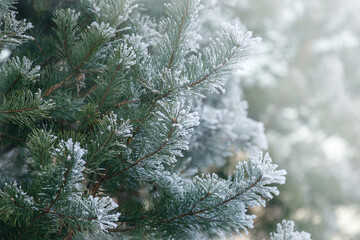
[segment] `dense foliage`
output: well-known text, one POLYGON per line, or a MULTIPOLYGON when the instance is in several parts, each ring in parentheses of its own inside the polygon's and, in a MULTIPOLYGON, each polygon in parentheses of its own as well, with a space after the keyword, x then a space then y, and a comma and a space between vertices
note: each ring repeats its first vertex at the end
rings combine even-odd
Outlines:
MULTIPOLYGON (((17 4, 10 0, 1 2, 1 30, 0 34, 2 53, 9 55, 2 58, 0 75, 0 142, 1 146, 0 237, 7 239, 70 239, 74 238, 113 239, 205 239, 247 230, 253 227, 254 215, 248 214, 248 208, 255 206, 265 206, 266 201, 279 193, 275 184, 284 184, 286 171, 277 169, 268 155, 260 152, 237 164, 236 170, 226 178, 210 173, 208 167, 232 155, 231 147, 255 152, 266 146, 262 125, 246 117, 246 105, 242 104, 240 114, 224 106, 219 109, 206 102, 205 94, 223 92, 227 74, 242 66, 259 41, 241 28, 225 25, 204 48, 198 44, 198 12, 202 8, 198 0, 172 1, 166 4, 161 18, 155 21, 147 15, 142 5, 132 0, 38 1, 23 1, 17 4), (15 6, 19 16, 28 20, 17 20, 15 6)), ((311 239, 308 234, 293 233, 293 223, 284 221, 270 239, 311 239)))

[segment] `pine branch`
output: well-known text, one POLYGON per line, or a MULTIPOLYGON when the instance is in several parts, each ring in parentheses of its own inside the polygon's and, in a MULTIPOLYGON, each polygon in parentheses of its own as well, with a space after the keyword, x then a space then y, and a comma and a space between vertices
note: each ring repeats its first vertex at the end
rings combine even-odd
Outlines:
POLYGON ((102 150, 108 143, 112 138, 115 132, 115 130, 112 130, 110 135, 107 140, 103 143, 95 154, 93 154, 91 158, 85 163, 84 167, 88 167, 87 166, 91 161, 95 159, 95 158, 102 150))
MULTIPOLYGON (((94 220, 98 218, 99 217, 90 217, 88 218, 76 217, 65 214, 60 213, 56 211, 52 211, 48 208, 44 209, 42 208, 38 208, 36 209, 46 214, 51 214, 56 215, 62 217, 64 217, 69 219, 78 221, 79 220, 94 220)), ((12 199, 13 203, 17 206, 27 210, 34 210, 30 208, 29 207, 22 205, 16 202, 15 199, 12 199)), ((1 211, 4 212, 6 211, 1 211)))
POLYGON ((111 87, 112 87, 113 83, 114 80, 116 76, 118 71, 120 70, 121 64, 118 64, 115 71, 114 72, 114 73, 107 88, 105 93, 100 102, 98 106, 98 109, 101 109, 102 105, 103 105, 106 98, 109 92, 111 87))
POLYGON ((145 160, 160 152, 168 143, 170 138, 171 138, 174 130, 174 128, 171 128, 168 135, 167 139, 163 142, 161 146, 159 147, 154 151, 150 153, 139 159, 135 162, 129 166, 114 173, 110 175, 105 175, 98 180, 96 184, 92 187, 91 191, 93 196, 94 196, 97 194, 98 190, 102 183, 117 176, 122 174, 122 173, 127 171, 135 167, 140 163, 145 160))
POLYGON ((77 72, 77 70, 73 64, 70 58, 68 48, 67 37, 68 36, 64 35, 64 50, 67 61, 70 65, 72 69, 76 72, 77 72))
POLYGON ((65 214, 60 213, 55 211, 53 211, 46 209, 39 208, 38 210, 43 212, 47 214, 51 214, 56 215, 61 217, 70 219, 75 221, 84 220, 95 220, 99 217, 92 217, 86 218, 80 217, 76 217, 65 214))
MULTIPOLYGON (((211 195, 211 194, 212 193, 208 192, 192 207, 191 207, 189 212, 175 216, 174 217, 158 221, 157 223, 162 224, 166 224, 170 222, 184 218, 188 216, 195 216, 207 221, 217 222, 221 222, 221 221, 214 219, 210 219, 200 215, 199 214, 215 209, 232 201, 247 192, 247 193, 259 183, 262 179, 260 176, 257 180, 248 187, 242 191, 227 199, 215 205, 195 211, 193 211, 200 202, 204 201, 207 197, 211 195)), ((140 225, 130 226, 132 227, 123 228, 109 229, 110 232, 126 232, 135 230, 139 228, 140 227, 145 226, 142 224, 138 224, 140 225)))
POLYGON ((45 59, 47 58, 46 55, 45 51, 41 48, 43 47, 41 47, 35 37, 33 40, 35 44, 36 47, 38 48, 45 59))
POLYGON ((1 65, 0 72, 0 93, 4 93, 4 96, 7 96, 15 90, 23 90, 28 88, 35 82, 39 80, 40 74, 40 66, 34 66, 32 61, 25 57, 20 58, 18 57, 13 57, 6 61, 1 65))
POLYGON ((277 228, 275 232, 270 233, 270 240, 311 240, 311 236, 309 233, 303 232, 299 232, 294 230, 295 225, 293 221, 282 220, 282 222, 277 224, 277 228))
MULTIPOLYGON (((48 211, 50 210, 59 198, 63 189, 65 186, 68 180, 69 175, 71 166, 70 163, 69 163, 65 173, 64 175, 64 179, 62 184, 57 192, 55 197, 50 204, 46 209, 48 211)), ((66 153, 64 151, 64 155, 67 157, 66 153)))
POLYGON ((204 217, 200 215, 195 214, 194 216, 198 217, 206 221, 213 222, 217 222, 221 223, 221 221, 219 220, 212 219, 204 217))
POLYGON ((177 35, 173 49, 171 55, 167 69, 170 69, 172 66, 176 50, 177 50, 179 43, 182 32, 184 25, 185 19, 186 19, 190 0, 186 0, 185 7, 181 21, 180 25, 179 26, 177 35))
POLYGON ((162 220, 158 223, 166 223, 189 216, 196 215, 210 210, 214 209, 231 201, 237 198, 245 192, 249 191, 261 181, 262 177, 259 177, 256 181, 247 188, 244 191, 240 192, 232 197, 225 200, 213 206, 196 211, 192 211, 192 210, 184 214, 179 215, 168 219, 162 220))
POLYGON ((209 196, 211 195, 211 192, 209 191, 196 203, 193 207, 192 206, 190 210, 193 211, 196 207, 197 205, 203 201, 209 196))
POLYGON ((0 19, 1 28, 0 37, 0 49, 3 49, 5 45, 14 46, 18 46, 29 40, 33 38, 25 34, 25 32, 32 28, 32 24, 27 22, 24 20, 19 20, 21 21, 16 20, 16 15, 15 11, 9 10, 9 6, 5 11, 5 14, 1 14, 0 19))
POLYGON ((50 213, 50 210, 59 198, 62 190, 64 188, 68 178, 70 170, 70 163, 69 166, 66 171, 64 176, 64 180, 57 193, 55 197, 48 207, 45 209, 38 209, 43 212, 35 217, 25 229, 18 239, 19 240, 21 240, 24 235, 33 225, 34 224, 47 214, 50 213))
POLYGON ((29 91, 18 91, 12 92, 12 94, 8 96, 3 98, 0 107, 0 119, 4 119, 13 123, 20 126, 29 126, 34 123, 48 116, 50 111, 53 107, 54 104, 51 100, 47 101, 41 98, 41 92, 34 93, 28 90, 29 91))
POLYGON ((81 62, 77 68, 76 66, 76 72, 78 73, 81 68, 83 67, 86 62, 94 52, 98 48, 99 48, 100 43, 104 41, 104 39, 99 39, 99 40, 95 42, 95 43, 89 50, 86 54, 82 61, 81 62))
POLYGON ((225 66, 234 56, 237 51, 241 46, 242 43, 238 43, 235 48, 225 59, 221 64, 221 65, 216 68, 206 75, 198 80, 197 80, 194 82, 183 88, 191 88, 205 81, 210 77, 215 74, 225 66))
POLYGON ((19 81, 21 79, 22 75, 21 72, 9 88, 5 93, 5 96, 8 95, 19 81))
POLYGON ((0 113, 15 113, 24 112, 37 110, 40 108, 38 107, 34 107, 32 108, 20 109, 4 110, 1 111, 0 109, 0 113))
POLYGON ((29 225, 27 225, 23 232, 20 234, 17 240, 21 240, 23 238, 24 234, 26 234, 33 225, 34 224, 39 220, 47 214, 44 212, 38 215, 31 221, 29 225))
POLYGON ((115 109, 116 109, 122 106, 130 103, 141 102, 141 100, 134 100, 126 101, 130 98, 128 98, 118 104, 115 105, 115 109))
POLYGON ((47 97, 55 91, 59 89, 64 84, 73 78, 76 74, 76 72, 74 72, 64 80, 54 85, 45 91, 45 93, 41 96, 43 97, 47 97))

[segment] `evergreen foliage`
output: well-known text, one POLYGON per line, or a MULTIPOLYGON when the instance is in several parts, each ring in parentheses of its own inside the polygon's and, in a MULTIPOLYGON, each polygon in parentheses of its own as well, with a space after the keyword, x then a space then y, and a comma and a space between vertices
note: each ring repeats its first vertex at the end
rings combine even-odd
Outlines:
MULTIPOLYGON (((286 171, 277 169, 268 155, 260 153, 238 163, 235 172, 226 179, 207 172, 208 162, 197 172, 191 171, 191 157, 203 158, 192 153, 196 138, 192 138, 193 133, 202 134, 199 124, 207 121, 196 109, 206 109, 201 104, 205 94, 223 91, 227 74, 241 67, 258 43, 250 34, 227 24, 205 48, 199 47, 197 32, 198 12, 202 8, 198 0, 173 1, 165 5, 166 16, 153 22, 133 0, 70 1, 33 1, 31 5, 23 2, 18 4, 19 16, 30 18, 34 25, 30 38, 23 33, 32 26, 24 20, 15 20, 14 1, 1 1, 1 48, 12 52, 12 57, 1 62, 0 94, 0 136, 2 168, 0 182, 0 236, 4 239, 187 239, 206 239, 252 228, 254 216, 247 213, 250 207, 262 205, 279 193, 275 184, 284 184, 286 171), (31 38, 29 43, 20 45, 31 38)), ((263 148, 263 137, 262 128, 254 133, 254 127, 242 127, 244 137, 225 139, 225 148, 214 148, 212 163, 219 159, 228 157, 232 144, 242 143, 243 147, 263 148)), ((212 134, 214 140, 222 130, 220 123, 212 134)), ((238 118, 250 122, 245 112, 238 118)), ((230 135, 231 129, 230 125, 221 136, 230 135)))
POLYGON ((13 9, 13 6, 16 0, 5 0, 0 2, 0 46, 1 50, 5 45, 17 46, 23 43, 28 40, 33 38, 24 34, 28 30, 33 27, 31 23, 26 22, 26 20, 19 20, 21 21, 16 20, 16 13, 13 9))
POLYGON ((309 240, 310 238, 310 234, 304 232, 300 232, 294 231, 294 223, 291 221, 289 221, 283 220, 281 224, 277 224, 277 228, 276 232, 270 234, 270 240, 309 240))

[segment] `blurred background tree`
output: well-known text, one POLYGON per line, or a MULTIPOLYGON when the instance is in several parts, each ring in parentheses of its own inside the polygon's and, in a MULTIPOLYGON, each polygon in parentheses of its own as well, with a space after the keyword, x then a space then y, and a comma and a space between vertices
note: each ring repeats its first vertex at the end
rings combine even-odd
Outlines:
MULTIPOLYGON (((357 187, 360 183, 359 166, 360 122, 359 99, 360 75, 357 58, 360 52, 359 42, 360 24, 359 17, 360 2, 353 0, 338 1, 334 0, 238 0, 226 1, 204 1, 212 11, 206 11, 202 23, 210 29, 216 29, 225 20, 230 20, 235 24, 242 23, 263 39, 261 53, 251 60, 251 68, 235 77, 239 82, 239 90, 249 104, 249 117, 264 123, 270 152, 276 161, 288 171, 287 184, 281 187, 282 194, 265 209, 253 209, 262 216, 255 226, 256 231, 251 233, 252 239, 261 239, 269 229, 274 229, 274 222, 285 217, 295 220, 300 228, 311 233, 314 239, 340 239, 344 240, 359 239, 359 203, 360 193, 357 187)), ((207 42, 208 32, 203 32, 203 40, 207 42)))

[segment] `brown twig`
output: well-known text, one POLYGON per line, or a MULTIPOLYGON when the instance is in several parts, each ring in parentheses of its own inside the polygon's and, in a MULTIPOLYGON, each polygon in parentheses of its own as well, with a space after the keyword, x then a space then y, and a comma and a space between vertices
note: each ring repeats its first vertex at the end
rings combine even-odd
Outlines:
POLYGON ((0 111, 0 113, 13 113, 22 112, 31 111, 39 109, 39 107, 32 107, 34 108, 20 109, 10 110, 0 111))
POLYGON ((140 100, 133 100, 127 101, 127 99, 123 101, 116 105, 115 108, 116 109, 122 106, 127 104, 136 102, 140 102, 140 100))
POLYGON ((138 226, 134 226, 126 228, 120 228, 112 229, 108 229, 109 232, 124 232, 131 231, 139 227, 139 224, 138 226))
POLYGON ((11 136, 3 134, 5 133, 0 132, 0 136, 2 139, 2 137, 12 140, 20 142, 26 142, 26 140, 18 138, 11 136))
POLYGON ((203 196, 190 210, 193 211, 199 203, 206 199, 209 195, 210 197, 211 192, 209 190, 206 194, 206 195, 203 196))
POLYGON ((46 55, 45 51, 41 48, 36 39, 35 37, 33 40, 36 46, 40 51, 46 60, 46 55))
POLYGON ((65 83, 69 81, 76 73, 74 72, 64 80, 54 85, 45 91, 45 92, 42 97, 46 97, 50 95, 52 93, 58 89, 65 83))
POLYGON ((22 76, 21 72, 16 79, 14 81, 7 91, 5 92, 5 96, 9 94, 11 91, 16 85, 21 78, 22 76))
POLYGON ((118 64, 111 79, 110 83, 107 88, 105 93, 98 106, 98 109, 101 109, 102 105, 103 105, 106 98, 109 92, 117 73, 120 69, 121 64, 118 64))

